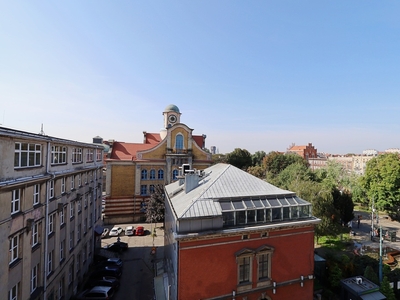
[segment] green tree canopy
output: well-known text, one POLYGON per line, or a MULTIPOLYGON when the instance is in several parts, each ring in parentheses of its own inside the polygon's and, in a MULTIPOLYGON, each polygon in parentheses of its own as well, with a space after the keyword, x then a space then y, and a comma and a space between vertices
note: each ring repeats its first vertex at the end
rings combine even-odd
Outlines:
POLYGON ((261 166, 263 161, 263 159, 266 155, 267 154, 263 151, 257 151, 251 156, 252 158, 252 166, 261 166))
POLYGON ((361 181, 362 187, 365 191, 367 196, 370 201, 374 200, 376 206, 381 210, 386 210, 390 212, 396 212, 400 204, 400 159, 398 154, 391 153, 380 155, 367 162, 366 171, 361 181))
POLYGON ((146 222, 159 222, 164 220, 165 210, 165 208, 164 189, 162 185, 157 185, 156 184, 154 193, 151 194, 150 198, 147 202, 146 213, 146 222))
POLYGON ((265 177, 265 171, 263 167, 259 166, 250 166, 252 167, 248 167, 247 172, 252 175, 261 179, 264 179, 265 177))
POLYGON ((237 148, 235 148, 235 150, 227 154, 226 157, 227 163, 228 163, 240 169, 245 170, 250 166, 252 165, 252 158, 250 152, 245 149, 237 148))
POLYGON ((386 275, 383 279, 380 286, 380 290, 383 295, 385 295, 387 300, 396 300, 396 297, 393 288, 390 287, 390 283, 386 275))
POLYGON ((305 166, 309 166, 308 165, 307 161, 300 156, 294 153, 288 153, 286 154, 274 151, 269 153, 264 157, 263 161, 263 165, 266 170, 266 171, 271 177, 275 177, 287 167, 292 164, 297 163, 304 164, 305 166))

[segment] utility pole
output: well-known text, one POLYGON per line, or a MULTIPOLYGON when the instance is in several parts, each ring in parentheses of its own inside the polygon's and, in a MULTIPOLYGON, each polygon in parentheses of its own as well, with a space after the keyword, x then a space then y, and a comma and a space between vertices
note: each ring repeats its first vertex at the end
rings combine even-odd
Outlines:
POLYGON ((382 239, 383 241, 382 232, 382 227, 380 224, 379 228, 380 226, 380 234, 379 238, 380 240, 380 244, 379 261, 379 281, 381 285, 382 281, 382 239))
POLYGON ((374 210, 375 212, 374 203, 374 199, 372 199, 372 206, 371 221, 371 241, 373 240, 374 234, 374 210))

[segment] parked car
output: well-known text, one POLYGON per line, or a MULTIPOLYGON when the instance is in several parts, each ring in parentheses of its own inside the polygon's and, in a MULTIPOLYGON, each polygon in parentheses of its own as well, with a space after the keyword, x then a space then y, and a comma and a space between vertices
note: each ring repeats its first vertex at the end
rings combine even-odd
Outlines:
POLYGON ((102 239, 107 237, 109 233, 109 229, 108 228, 104 228, 102 233, 101 236, 102 239))
POLYGON ((105 246, 103 246, 103 249, 111 251, 116 252, 126 251, 128 248, 128 244, 124 242, 114 242, 116 243, 112 243, 105 246))
POLYGON ((76 298, 78 300, 85 300, 89 299, 94 300, 105 300, 112 299, 115 293, 115 289, 113 287, 105 286, 96 286, 94 287, 86 290, 79 294, 76 298))
POLYGON ((110 236, 119 236, 123 231, 124 230, 120 227, 114 227, 110 230, 109 235, 110 236))
POLYGON ((91 288, 95 286, 107 286, 112 287, 116 290, 118 289, 120 285, 120 280, 119 282, 118 278, 109 276, 101 276, 103 277, 95 278, 89 278, 86 285, 87 288, 91 288))
POLYGON ((116 267, 120 267, 118 268, 122 269, 123 263, 121 259, 117 258, 109 258, 109 259, 99 262, 96 265, 96 267, 107 266, 116 267))
POLYGON ((95 278, 110 277, 114 277, 118 279, 121 277, 122 273, 121 269, 117 268, 106 268, 102 267, 104 268, 99 268, 94 270, 90 277, 94 279, 95 278))
POLYGON ((134 231, 133 226, 127 226, 125 229, 125 234, 126 236, 130 236, 134 235, 134 231))
POLYGON ((136 229, 136 234, 137 236, 141 236, 145 235, 144 227, 142 226, 138 226, 136 229))

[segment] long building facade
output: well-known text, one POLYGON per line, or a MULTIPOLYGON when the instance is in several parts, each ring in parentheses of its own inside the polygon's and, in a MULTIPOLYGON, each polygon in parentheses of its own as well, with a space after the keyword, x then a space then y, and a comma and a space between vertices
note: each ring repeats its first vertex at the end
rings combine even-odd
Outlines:
POLYGON ((111 145, 110 157, 106 161, 106 204, 104 214, 104 223, 109 224, 120 222, 132 222, 143 221, 146 201, 154 191, 157 185, 163 186, 177 180, 179 168, 182 164, 189 164, 200 170, 212 165, 211 153, 205 152, 205 135, 192 135, 193 130, 180 121, 181 113, 177 105, 168 105, 163 112, 164 122, 163 129, 158 133, 143 132, 143 143, 130 143, 114 141, 111 145))
POLYGON ((73 141, 0 127, 0 237, 2 241, 0 248, 1 253, 0 260, 0 286, 4 299, 14 300, 29 299, 33 300, 38 299, 54 300, 69 299, 75 294, 83 277, 93 260, 95 245, 100 246, 100 240, 96 231, 101 223, 101 200, 103 157, 103 146, 73 141))

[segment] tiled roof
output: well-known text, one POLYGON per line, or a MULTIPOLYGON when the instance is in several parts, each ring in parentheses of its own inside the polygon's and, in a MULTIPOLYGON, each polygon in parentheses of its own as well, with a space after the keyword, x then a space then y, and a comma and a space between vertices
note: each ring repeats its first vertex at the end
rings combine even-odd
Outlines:
POLYGON ((151 149, 155 145, 153 144, 146 144, 130 143, 118 142, 114 142, 113 145, 112 152, 110 157, 111 159, 124 160, 135 160, 136 158, 136 153, 139 151, 151 149))
POLYGON ((276 197, 284 195, 289 196, 295 196, 295 193, 275 187, 267 182, 256 177, 231 165, 221 163, 212 166, 204 170, 205 176, 202 177, 197 187, 186 193, 184 185, 179 185, 179 180, 165 187, 167 193, 178 218, 191 218, 198 217, 217 216, 222 214, 221 206, 218 201, 221 200, 258 198, 263 199, 276 197))
POLYGON ((291 151, 301 151, 307 148, 305 147, 307 146, 293 146, 288 150, 291 151))

